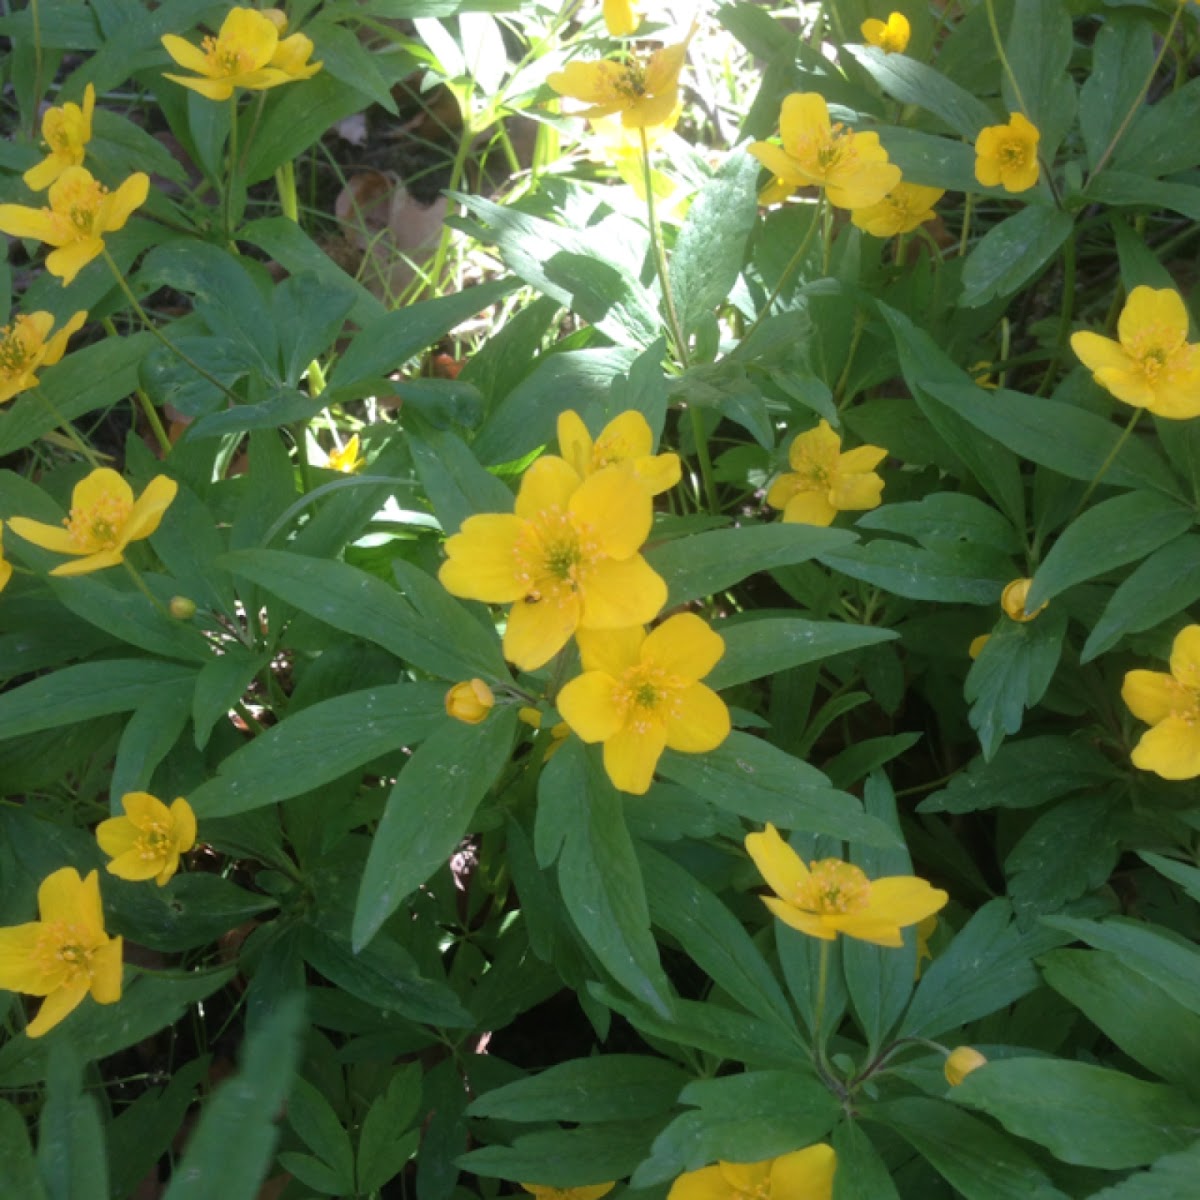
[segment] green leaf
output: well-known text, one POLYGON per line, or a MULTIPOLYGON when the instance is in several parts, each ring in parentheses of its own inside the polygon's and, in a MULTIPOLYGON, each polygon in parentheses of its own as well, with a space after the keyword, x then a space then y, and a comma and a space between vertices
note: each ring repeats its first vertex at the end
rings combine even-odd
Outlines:
POLYGON ((177 742, 190 716, 193 687, 192 680, 182 680, 154 689, 134 712, 123 731, 118 747, 109 786, 109 802, 113 815, 121 815, 120 800, 126 793, 147 790, 155 771, 177 742))
POLYGON ((1181 135, 1181 131, 1193 130, 1200 121, 1200 79, 1192 79, 1151 106, 1144 105, 1114 153, 1114 165, 1132 173, 1157 177, 1174 174, 1200 163, 1200 146, 1193 137, 1181 135))
POLYGON ((97 1098, 83 1090, 82 1059, 59 1045, 51 1051, 46 1081, 46 1100, 41 1112, 38 1127, 38 1166, 50 1200, 108 1200, 109 1188, 104 1130, 97 1098))
POLYGON ((254 1200, 268 1172, 279 1131, 277 1116, 290 1088, 299 1057, 303 1009, 301 996, 290 997, 246 1040, 240 1072, 218 1087, 203 1109, 198 1124, 164 1194, 164 1200, 254 1200))
MULTIPOLYGON (((881 141, 893 163, 901 168, 904 181, 925 186, 972 193, 981 193, 1003 196, 1003 189, 983 189, 974 175, 975 154, 972 144, 911 129, 893 126, 877 126, 881 141)), ((993 119, 989 110, 989 121, 993 119)))
POLYGON ((1134 492, 1130 494, 1112 497, 1088 509, 1064 531, 1038 567, 1026 603, 1026 611, 1030 612, 1075 584, 1094 578, 1114 568, 1139 559, 1186 532, 1195 521, 1194 510, 1176 500, 1151 492, 1134 492))
POLYGON ((255 655, 238 645, 226 647, 225 652, 205 665, 197 675, 192 701, 192 718, 195 742, 198 749, 203 750, 208 741, 214 726, 243 698, 250 683, 270 663, 270 654, 255 655))
POLYGON ((1018 553, 1021 548, 1021 538, 1008 519, 994 508, 974 496, 960 493, 934 492, 919 501, 888 504, 863 514, 857 521, 858 528, 886 531, 909 537, 929 550, 966 543, 990 547, 1006 553, 1018 553))
POLYGON ((330 1169, 336 1182, 336 1193, 345 1193, 354 1191, 354 1156, 350 1138, 329 1101, 310 1083, 302 1077, 296 1077, 288 1093, 287 1116, 288 1122, 304 1144, 330 1169))
POLYGON ((0 1100, 0 1177, 14 1197, 20 1197, 24 1200, 47 1200, 31 1147, 25 1119, 19 1110, 7 1100, 0 1100))
POLYGON ((972 250, 964 266, 962 276, 963 290, 958 303, 967 308, 979 307, 991 301, 1011 296, 1046 266, 1055 253, 1073 231, 1073 219, 1060 209, 1047 206, 1029 205, 993 226, 972 250))
POLYGON ((438 684, 402 683, 350 693, 323 701, 290 716, 233 753, 220 764, 217 776, 198 787, 188 799, 200 817, 231 816, 302 794, 342 776, 382 755, 421 740, 445 721, 444 686, 438 684))
POLYGON ((994 605, 1012 572, 1009 556, 990 547, 964 543, 943 543, 934 548, 915 548, 909 544, 878 537, 872 541, 821 554, 820 561, 835 571, 865 581, 894 594, 913 599, 950 603, 965 603, 986 606, 994 605))
POLYGON ((1148 851, 1138 851, 1139 857, 1158 872, 1180 885, 1191 898, 1200 902, 1200 869, 1148 851))
POLYGON ((719 749, 704 755, 691 755, 667 750, 660 760, 658 773, 720 807, 760 823, 770 822, 785 830, 802 830, 837 838, 882 846, 896 846, 896 835, 883 823, 863 813, 856 798, 832 788, 821 772, 766 742, 743 732, 733 731, 719 749))
POLYGON ((1122 1181, 1093 1194, 1088 1200, 1163 1200, 1168 1197, 1183 1197, 1193 1188, 1200 1169, 1200 1140, 1184 1151, 1158 1159, 1148 1172, 1132 1174, 1122 1181))
POLYGON ((757 572, 808 561, 818 555, 847 546, 857 539, 848 531, 780 522, 709 531, 667 541, 648 549, 646 559, 668 584, 670 605, 677 605, 721 592, 757 572))
POLYGON ((1016 1058, 992 1062, 967 1077, 954 1091, 958 1102, 987 1112, 1011 1132, 1045 1147, 1065 1163, 1118 1170, 1146 1165, 1165 1154, 1184 1149, 1194 1141, 1200 1120, 1200 1104, 1171 1086, 1142 1081, 1126 1074, 1088 1063, 1036 1058, 1016 1058))
POLYGON ((1137 633, 1154 628, 1189 608, 1200 595, 1200 535, 1186 534, 1161 546, 1141 563, 1120 583, 1091 632, 1081 653, 1081 663, 1089 662, 1110 649, 1127 633, 1137 633))
POLYGON ((511 491, 501 480, 482 467, 476 454, 456 434, 436 429, 427 422, 409 417, 407 421, 411 453, 418 475, 443 530, 448 534, 457 531, 466 518, 477 513, 511 512, 514 504, 511 491))
POLYGON ((1129 109, 1141 101, 1141 90, 1152 69, 1155 56, 1153 28, 1143 15, 1121 10, 1108 12, 1094 39, 1091 70, 1080 90, 1080 126, 1086 149, 1089 169, 1094 172, 1129 109))
POLYGON ((369 1192, 379 1189, 401 1171, 416 1149, 415 1129, 407 1136, 400 1136, 418 1115, 422 1091, 422 1072, 418 1063, 397 1067, 385 1091, 374 1100, 363 1122, 359 1140, 357 1160, 357 1180, 360 1190, 369 1192))
POLYGON ((880 1122, 908 1141, 966 1200, 1067 1200, 1066 1194, 1059 1190, 1024 1149, 996 1129, 943 1101, 912 1096, 872 1106, 863 1114, 870 1120, 880 1122))
POLYGON ((1074 85, 1067 70, 1075 43, 1071 13, 1057 0, 1014 0, 1011 22, 1006 43, 1013 79, 1005 72, 1002 76, 1002 93, 1009 111, 1023 111, 1041 133, 1040 152, 1052 163, 1059 144, 1075 117, 1077 101, 1074 85))
POLYGON ((655 1118, 673 1107, 679 1094, 691 1077, 681 1068, 663 1059, 629 1054, 606 1054, 560 1063, 529 1078, 522 1079, 484 1093, 469 1106, 467 1115, 479 1118, 493 1117, 504 1121, 550 1121, 578 1123, 655 1118))
POLYGON ((853 1120, 845 1120, 833 1131, 832 1144, 837 1157, 837 1166, 834 1182, 834 1200, 901 1200, 889 1169, 857 1122, 853 1120))
POLYGON ((469 828, 474 812, 509 760, 516 724, 516 712, 511 706, 495 711, 477 726, 447 718, 410 757, 388 797, 362 875, 354 914, 353 941, 357 953, 414 890, 445 864, 469 828))

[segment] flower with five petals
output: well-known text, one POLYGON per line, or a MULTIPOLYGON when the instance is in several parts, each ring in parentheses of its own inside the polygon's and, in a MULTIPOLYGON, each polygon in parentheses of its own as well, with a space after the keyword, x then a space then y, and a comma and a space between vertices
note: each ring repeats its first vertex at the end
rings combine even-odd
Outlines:
POLYGON ((944 195, 943 189, 900 182, 877 204, 852 210, 851 223, 874 237, 884 238, 911 232, 927 221, 935 219, 937 215, 933 207, 944 195))
POLYGON ((21 517, 12 517, 9 527, 28 542, 53 552, 79 556, 54 568, 50 573, 57 576, 90 573, 122 562, 128 543, 150 537, 157 529, 165 511, 176 495, 178 484, 167 476, 157 475, 135 501, 131 487, 115 470, 99 467, 79 482, 73 489, 70 516, 62 521, 63 528, 21 517))
POLYGON ((892 11, 885 22, 874 17, 863 21, 860 28, 863 38, 868 44, 878 47, 886 54, 903 53, 909 43, 911 32, 910 23, 903 13, 892 11))
POLYGON ((1070 346, 1098 382, 1118 400, 1168 419, 1185 419, 1200 415, 1200 344, 1188 343, 1189 316, 1180 294, 1171 288, 1155 289, 1142 285, 1132 289, 1118 321, 1118 341, 1087 331, 1073 333, 1070 346))
POLYGON ((751 1163, 723 1162, 682 1175, 674 1181, 667 1200, 798 1200, 831 1200, 837 1163, 835 1151, 828 1144, 820 1143, 801 1150, 763 1161, 751 1163))
POLYGON ((55 321, 50 312, 38 311, 28 314, 18 315, 11 324, 0 329, 0 403, 4 403, 19 393, 37 386, 36 371, 45 366, 54 365, 62 359, 69 339, 84 323, 88 314, 83 311, 77 312, 52 336, 48 337, 55 321))
POLYGON ((744 846, 775 895, 761 899, 775 916, 796 930, 823 940, 835 940, 839 933, 880 946, 898 947, 903 944, 901 930, 939 911, 948 901, 947 893, 914 876, 896 876, 871 881, 858 866, 836 859, 819 860, 806 865, 769 822, 764 832, 746 835, 744 846))
POLYGON ((122 229, 133 211, 145 203, 149 190, 149 177, 143 172, 134 173, 112 192, 101 185, 84 166, 67 167, 48 190, 48 206, 39 209, 13 204, 0 204, 0 231, 11 236, 33 238, 56 248, 47 256, 46 266, 50 273, 62 278, 64 286, 71 283, 80 270, 104 251, 104 235, 122 229))
POLYGON ((584 479, 605 468, 627 463, 654 496, 664 492, 679 482, 681 475, 679 456, 673 453, 653 455, 653 434, 645 417, 635 410, 625 411, 609 422, 594 440, 581 418, 573 410, 565 410, 557 420, 557 434, 561 455, 584 479))
POLYGON ((562 718, 583 741, 590 743, 603 742, 603 764, 615 787, 639 796, 649 789, 658 760, 665 748, 699 754, 719 747, 730 731, 729 711, 717 693, 698 681, 710 672, 724 652, 724 641, 700 617, 687 613, 672 616, 648 635, 641 627, 601 631, 581 630, 577 636, 584 673, 565 684, 556 701, 562 718))
POLYGON ((98 824, 95 833, 100 848, 113 860, 106 866, 109 873, 129 881, 155 880, 159 887, 164 886, 178 870, 181 856, 195 846, 197 828, 195 814, 184 797, 176 798, 169 807, 155 797, 145 792, 130 792, 120 800, 125 816, 106 819, 98 824))
POLYGON ((619 629, 651 621, 666 601, 667 587, 639 553, 653 523, 651 493, 628 466, 606 468, 584 480, 565 459, 544 455, 525 472, 512 514, 492 513, 468 517, 459 532, 446 541, 447 560, 439 569, 439 580, 451 594, 488 603, 512 604, 503 643, 505 656, 523 670, 537 670, 562 648, 577 629, 619 629))
POLYGON ((817 427, 797 436, 789 447, 789 461, 792 471, 781 475, 768 490, 766 503, 784 511, 783 522, 829 526, 839 511, 864 511, 879 505, 884 484, 882 478, 872 470, 887 456, 887 449, 866 444, 843 454, 840 438, 822 418, 817 427))
POLYGON ((1169 674, 1139 669, 1127 672, 1122 688, 1122 699, 1135 717, 1150 724, 1151 728, 1143 734, 1131 755, 1133 765, 1139 769, 1151 771, 1168 780, 1186 780, 1200 776, 1200 625, 1188 625, 1177 634, 1172 645, 1169 674))
POLYGON ((1002 186, 1006 192, 1016 193, 1028 190, 1038 182, 1040 170, 1038 156, 1039 131, 1022 113, 1011 113, 1008 124, 984 127, 975 141, 975 175, 978 182, 985 187, 1002 186))
POLYGON ((42 135, 49 152, 47 157, 24 173, 23 180, 32 191, 40 191, 51 186, 68 167, 82 165, 85 158, 85 148, 92 135, 92 119, 95 102, 95 88, 90 82, 86 87, 82 106, 68 101, 60 107, 50 107, 42 118, 42 135))
POLYGON ((105 932, 97 872, 92 870, 83 880, 73 867, 63 867, 45 878, 37 890, 40 920, 0 929, 0 988, 45 998, 37 1015, 25 1029, 29 1037, 39 1037, 63 1020, 90 994, 100 1004, 111 1004, 120 999, 122 983, 122 938, 110 938, 105 932))

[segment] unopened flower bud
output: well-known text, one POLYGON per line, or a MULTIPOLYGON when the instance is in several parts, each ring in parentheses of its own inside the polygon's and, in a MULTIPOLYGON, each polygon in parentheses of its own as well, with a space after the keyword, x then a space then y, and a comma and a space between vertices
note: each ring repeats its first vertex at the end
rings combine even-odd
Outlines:
POLYGON ((168 607, 171 616, 178 620, 185 621, 193 618, 197 610, 196 602, 185 596, 175 596, 170 599, 168 607))
POLYGON ((1012 581, 1004 588, 1000 602, 1002 609, 1012 620, 1023 623, 1031 621, 1047 607, 1047 601, 1032 613, 1026 613, 1026 602, 1033 580, 1028 577, 1012 581))
POLYGON ((972 639, 968 647, 968 655, 971 660, 977 659, 990 637, 990 634, 981 634, 972 639))
POLYGON ((984 1055, 970 1046, 959 1046, 950 1053, 944 1065, 944 1074, 950 1086, 957 1086, 972 1072, 985 1065, 988 1061, 984 1055))
POLYGON ((448 715, 460 721, 470 724, 478 724, 486 718, 495 702, 494 693, 482 679, 474 678, 454 685, 446 694, 445 704, 448 715))

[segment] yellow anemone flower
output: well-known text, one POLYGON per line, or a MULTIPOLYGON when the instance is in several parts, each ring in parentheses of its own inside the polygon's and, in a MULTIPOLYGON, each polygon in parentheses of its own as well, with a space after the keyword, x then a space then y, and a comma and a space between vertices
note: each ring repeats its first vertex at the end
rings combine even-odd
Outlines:
POLYGON ((147 538, 157 530, 165 511, 175 497, 178 484, 162 474, 152 479, 135 503, 131 487, 115 470, 99 467, 75 485, 69 517, 63 520, 63 528, 21 517, 12 517, 9 522, 10 528, 30 543, 57 553, 82 556, 55 567, 49 574, 58 576, 84 574, 123 562, 125 548, 130 542, 147 538))
POLYGON ((640 796, 648 790, 659 758, 666 747, 686 753, 701 753, 716 749, 731 731, 728 707, 713 690, 698 681, 710 672, 724 652, 724 641, 698 616, 687 613, 673 616, 648 635, 641 627, 603 631, 580 631, 577 636, 584 673, 567 683, 558 696, 557 706, 565 722, 585 743, 603 742, 603 760, 607 774, 618 789, 640 796))
POLYGON ((357 472, 362 468, 366 461, 360 452, 360 438, 356 432, 343 447, 332 450, 328 456, 327 465, 330 469, 349 474, 357 472))
POLYGON ((602 0, 603 16, 609 34, 614 37, 628 37, 636 31, 641 22, 640 5, 634 0, 602 0))
POLYGON ((1071 347, 1099 384, 1119 400, 1169 419, 1185 419, 1200 415, 1200 345, 1188 342, 1189 316, 1180 294, 1172 289, 1154 289, 1143 285, 1132 289, 1118 321, 1118 342, 1091 332, 1077 332, 1071 336, 1071 347))
POLYGON ((0 930, 0 988, 45 998, 35 1019, 25 1029, 29 1037, 40 1037, 69 1015, 89 992, 98 1003, 111 1004, 120 999, 122 982, 122 938, 111 938, 105 933, 97 872, 93 870, 83 880, 74 868, 65 866, 45 878, 37 890, 40 920, 0 930))
POLYGON ((169 806, 146 792, 130 792, 122 797, 121 803, 125 816, 106 819, 98 824, 95 833, 100 848, 114 860, 106 866, 109 873, 129 881, 155 880, 159 887, 164 886, 178 870, 181 855, 195 846, 197 829, 195 814, 185 798, 176 798, 169 806))
POLYGON ((827 1144, 821 1143, 773 1159, 752 1163, 719 1162, 715 1165, 684 1174, 674 1181, 667 1200, 743 1200, 749 1196, 759 1200, 831 1200, 837 1163, 835 1151, 827 1144))
POLYGON ((149 189, 149 176, 139 171, 132 175, 111 193, 83 167, 73 166, 65 169, 48 191, 49 206, 39 209, 13 204, 0 204, 0 231, 11 236, 33 238, 56 248, 47 256, 46 267, 54 275, 62 278, 64 286, 71 283, 80 270, 104 251, 104 234, 122 229, 131 213, 145 202, 149 189))
POLYGON ((831 205, 852 210, 877 204, 901 181, 901 170, 890 162, 876 132, 854 132, 831 122, 826 100, 818 93, 793 93, 784 99, 780 115, 781 147, 767 142, 754 142, 748 150, 776 178, 771 187, 773 197, 782 198, 801 186, 822 186, 831 205))
POLYGON ((667 587, 638 552, 652 528, 652 503, 649 490, 628 468, 607 468, 584 480, 563 458, 543 456, 525 473, 512 514, 482 514, 469 517, 445 545, 448 557, 439 570, 439 580, 453 595, 489 603, 512 604, 504 637, 504 655, 523 670, 533 670, 543 665, 566 644, 576 629, 618 629, 651 621, 666 603, 667 587))
POLYGON ((611 1192, 616 1185, 615 1181, 600 1184, 565 1188, 529 1183, 520 1183, 521 1187, 539 1200, 597 1200, 611 1192))
POLYGON ((623 412, 609 422, 594 441, 580 416, 571 410, 565 410, 557 420, 557 434, 561 455, 583 479, 607 467, 627 464, 653 495, 661 494, 680 481, 681 467, 678 455, 671 453, 653 455, 653 434, 644 416, 635 410, 623 412))
POLYGON ((84 311, 76 312, 61 329, 51 337, 47 337, 54 324, 54 317, 44 310, 28 314, 18 315, 11 324, 0 329, 0 403, 4 403, 21 392, 37 386, 36 371, 43 367, 56 364, 64 355, 69 338, 82 326, 88 314, 84 311))
POLYGON ((0 521, 0 592, 2 592, 10 580, 13 573, 13 566, 5 559, 3 548, 3 521, 0 521))
POLYGON ((1044 602, 1032 613, 1026 612, 1026 601, 1033 582, 1032 578, 1020 578, 1010 582, 1003 590, 1000 601, 1002 609, 1009 618, 1020 623, 1026 623, 1035 619, 1048 605, 1048 601, 1044 602))
MULTIPOLYGON (((205 36, 199 48, 178 35, 163 35, 161 41, 171 58, 184 69, 195 72, 194 76, 164 75, 169 79, 215 101, 229 100, 237 87, 262 91, 291 81, 297 77, 281 65, 272 65, 280 43, 278 23, 269 16, 252 8, 234 8, 226 16, 216 37, 205 36)), ((294 51, 287 57, 290 63, 294 51)))
POLYGON ((563 71, 548 75, 547 84, 561 95, 582 102, 589 106, 574 114, 590 119, 620 114, 623 125, 632 129, 674 124, 680 112, 679 78, 692 32, 683 42, 654 51, 646 62, 632 54, 624 63, 607 60, 568 63, 563 71))
POLYGON ((1139 669, 1127 672, 1122 688, 1122 698, 1134 716, 1152 726, 1140 739, 1131 756, 1134 767, 1153 772, 1168 780, 1185 780, 1200 776, 1200 625, 1188 625, 1175 636, 1170 657, 1170 674, 1139 669))
POLYGON ((806 866, 770 823, 762 834, 747 834, 744 846, 776 896, 761 898, 772 913, 786 924, 806 934, 824 940, 835 940, 839 933, 888 948, 903 945, 901 930, 939 911, 949 901, 947 893, 914 876, 894 876, 871 881, 858 866, 835 859, 819 860, 806 866))
POLYGON ((873 18, 865 20, 861 25, 861 33, 866 42, 883 50, 885 54, 904 52, 910 40, 911 28, 908 20, 901 12, 891 12, 886 22, 873 18))
POLYGON ((882 238, 908 233, 936 217, 933 207, 944 195, 944 189, 900 182, 877 204, 852 210, 851 215, 852 223, 872 236, 882 238))
POLYGON ((949 1054, 944 1064, 944 1075, 951 1087, 958 1086, 972 1072, 986 1065, 988 1061, 984 1055, 970 1046, 958 1046, 949 1054))
POLYGON ((1007 124, 986 127, 980 131, 975 144, 975 175, 978 182, 985 187, 1002 186, 1006 192, 1016 193, 1028 190, 1038 182, 1040 171, 1038 156, 1039 131, 1022 113, 1012 113, 1007 124))
POLYGON ((95 88, 90 82, 86 87, 82 107, 72 102, 48 109, 42 118, 42 135, 49 152, 47 157, 24 173, 23 180, 32 191, 40 191, 53 184, 68 167, 83 165, 85 157, 85 147, 92 137, 92 119, 95 102, 95 88))
POLYGON ((447 693, 445 699, 446 712, 450 717, 468 724, 477 724, 482 722, 488 715, 495 703, 495 696, 490 687, 481 678, 473 679, 455 684, 447 693))
POLYGON ((871 445, 864 445, 843 454, 839 437, 822 418, 816 428, 796 436, 789 449, 789 461, 792 471, 781 475, 771 486, 765 499, 769 505, 784 511, 783 522, 829 526, 839 511, 861 511, 874 508, 880 503, 884 482, 873 470, 887 455, 887 449, 871 445))

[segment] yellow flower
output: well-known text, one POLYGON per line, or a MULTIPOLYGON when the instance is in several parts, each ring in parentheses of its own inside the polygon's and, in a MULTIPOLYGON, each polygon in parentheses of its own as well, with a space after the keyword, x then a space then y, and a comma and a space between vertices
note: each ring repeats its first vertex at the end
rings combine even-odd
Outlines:
POLYGON ((667 1200, 831 1200, 837 1161, 833 1147, 822 1143, 772 1159, 753 1163, 719 1162, 715 1165, 684 1174, 674 1181, 667 1200))
POLYGON ((611 1192, 616 1185, 615 1181, 595 1185, 561 1188, 529 1183, 520 1183, 521 1187, 539 1200, 597 1200, 611 1192))
POLYGON ((68 167, 82 165, 85 158, 85 147, 92 137, 92 119, 95 101, 95 88, 90 82, 86 87, 82 107, 72 102, 48 109, 42 118, 42 137, 49 150, 47 157, 24 173, 23 180, 31 190, 40 191, 51 186, 68 167))
POLYGON ((558 710, 571 729, 586 743, 602 742, 604 767, 616 788, 639 796, 649 789, 657 763, 665 747, 688 753, 703 753, 719 747, 730 731, 729 710, 717 694, 699 680, 709 673, 725 651, 723 639, 695 614, 674 615, 649 634, 639 627, 596 632, 581 630, 577 636, 584 673, 566 684, 557 698, 558 710))
POLYGON ((563 459, 544 455, 525 473, 512 514, 481 514, 467 518, 460 532, 446 540, 447 561, 440 567, 439 580, 453 595, 490 603, 512 604, 504 637, 504 655, 523 670, 533 670, 543 665, 566 644, 576 629, 618 629, 651 621, 666 601, 667 586, 638 553, 652 526, 652 504, 649 489, 626 468, 609 468, 584 479, 563 459))
POLYGON ((679 457, 675 453, 653 454, 653 437, 649 424, 641 413, 634 410, 623 412, 608 423, 594 441, 580 417, 573 410, 565 410, 557 420, 557 434, 561 454, 582 479, 608 467, 627 464, 653 495, 661 494, 680 481, 681 469, 679 457))
POLYGON ((970 1046, 958 1046, 950 1053, 944 1064, 944 1074, 950 1086, 957 1086, 972 1072, 987 1064, 988 1060, 985 1056, 970 1046))
POLYGON ((935 219, 936 214, 932 207, 945 195, 943 189, 900 182, 877 204, 852 210, 851 220, 854 225, 875 237, 884 238, 911 232, 925 222, 935 219))
POLYGON ((917 923, 940 910, 948 901, 947 893, 914 876, 895 876, 871 881, 858 866, 835 859, 818 860, 806 866, 770 823, 764 833, 746 835, 745 847, 776 897, 763 897, 764 904, 785 924, 818 939, 835 940, 839 933, 881 946, 896 947, 903 945, 901 929, 917 923))
POLYGON ((9 527, 28 542, 57 553, 82 556, 53 568, 51 575, 79 575, 122 563, 125 549, 130 542, 147 538, 158 528, 164 513, 176 495, 178 483, 162 474, 152 479, 136 502, 129 484, 113 469, 99 467, 79 482, 73 490, 70 514, 61 528, 21 517, 10 518, 9 527))
POLYGON ((1200 345, 1187 342, 1189 315, 1180 295, 1173 289, 1154 289, 1143 285, 1133 288, 1119 317, 1118 342, 1091 332, 1077 332, 1070 337, 1073 351, 1093 374, 1094 380, 1119 400, 1169 419, 1185 419, 1200 415, 1200 345))
POLYGON ((624 63, 608 60, 568 63, 563 71, 548 75, 547 83, 559 94, 582 102, 590 106, 572 115, 594 119, 619 113, 625 127, 636 128, 675 124, 681 105, 678 82, 692 33, 683 42, 654 51, 645 62, 632 54, 624 63))
POLYGON ((1048 601, 1043 603, 1038 609, 1031 613, 1026 613, 1026 601, 1033 582, 1032 578, 1021 578, 1011 581, 1003 590, 1000 601, 1001 608, 1009 618, 1020 623, 1026 623, 1035 619, 1048 606, 1048 601))
POLYGON ((5 558, 3 548, 3 522, 0 520, 0 592, 2 592, 11 578, 13 571, 13 567, 5 558))
POLYGON ((1168 780, 1186 780, 1200 775, 1200 625, 1188 625, 1174 639, 1170 660, 1170 674, 1139 669, 1126 673, 1121 697, 1134 716, 1152 726, 1140 739, 1131 756, 1134 767, 1153 772, 1168 780))
POLYGON ((112 193, 95 180, 86 168, 74 166, 65 169, 48 191, 49 206, 39 209, 13 204, 0 204, 0 231, 11 236, 33 238, 55 247, 46 259, 46 267, 52 274, 62 278, 64 286, 70 283, 82 268, 104 251, 104 234, 122 229, 131 214, 146 201, 150 178, 143 172, 134 173, 112 193))
POLYGON ((879 506, 884 482, 873 470, 887 455, 887 449, 871 445, 861 446, 844 454, 840 450, 841 440, 823 418, 816 428, 799 435, 794 439, 789 450, 789 462, 793 472, 782 474, 769 488, 766 499, 769 505, 784 511, 783 522, 828 526, 839 511, 863 511, 879 506))
POLYGON ((36 1017, 25 1029, 30 1037, 40 1037, 69 1015, 89 992, 98 1003, 111 1004, 120 999, 122 982, 122 938, 111 938, 105 933, 97 872, 92 870, 83 880, 73 867, 65 867, 44 878, 38 890, 40 920, 0 930, 0 988, 46 997, 36 1017))
POLYGON ((494 694, 489 686, 478 678, 456 684, 446 693, 445 706, 448 715, 464 723, 473 724, 481 723, 488 715, 495 703, 494 694))
POLYGON ((609 33, 614 37, 626 37, 633 34, 641 23, 640 5, 635 0, 603 0, 603 17, 609 33))
POLYGON ((361 469, 365 463, 365 459, 360 455, 360 439, 358 434, 353 434, 344 447, 331 451, 328 456, 327 464, 330 469, 349 474, 354 473, 361 469))
POLYGON ((98 824, 95 833, 100 848, 114 860, 106 866, 109 873, 129 881, 155 880, 159 887, 164 886, 178 870, 181 855, 192 849, 196 841, 196 817, 186 799, 177 797, 169 807, 145 791, 124 794, 121 801, 126 816, 106 819, 98 824))
POLYGON ((831 123, 826 99, 817 93, 793 93, 784 99, 780 119, 782 147, 764 141, 751 144, 750 153, 775 176, 771 195, 782 198, 801 186, 823 187, 828 201, 835 206, 850 209, 876 205, 901 182, 901 170, 890 162, 876 132, 852 132, 839 123, 831 123))
POLYGON ((1002 186, 1009 193, 1023 192, 1033 187, 1039 180, 1038 144, 1040 139, 1040 131, 1021 113, 1012 113, 1008 124, 985 127, 978 135, 975 145, 975 175, 978 182, 985 187, 1002 186))
POLYGON ((237 88, 264 90, 316 73, 321 64, 305 65, 313 44, 301 34, 286 40, 290 45, 281 53, 280 26, 271 16, 250 8, 234 8, 226 16, 216 37, 206 36, 199 48, 177 35, 163 35, 161 41, 171 58, 184 69, 195 72, 194 76, 164 75, 169 79, 191 89, 212 100, 223 101, 229 99, 237 88))
POLYGON ((865 20, 861 26, 861 32, 864 39, 868 44, 878 47, 888 54, 904 52, 910 40, 911 28, 908 20, 901 12, 891 12, 886 22, 873 18, 865 20))
POLYGON ((54 322, 53 316, 44 310, 28 314, 18 315, 11 324, 0 329, 0 403, 4 403, 21 392, 37 386, 36 371, 43 367, 53 365, 61 360, 65 352, 68 340, 83 324, 87 316, 85 311, 76 312, 60 330, 47 339, 54 322))

